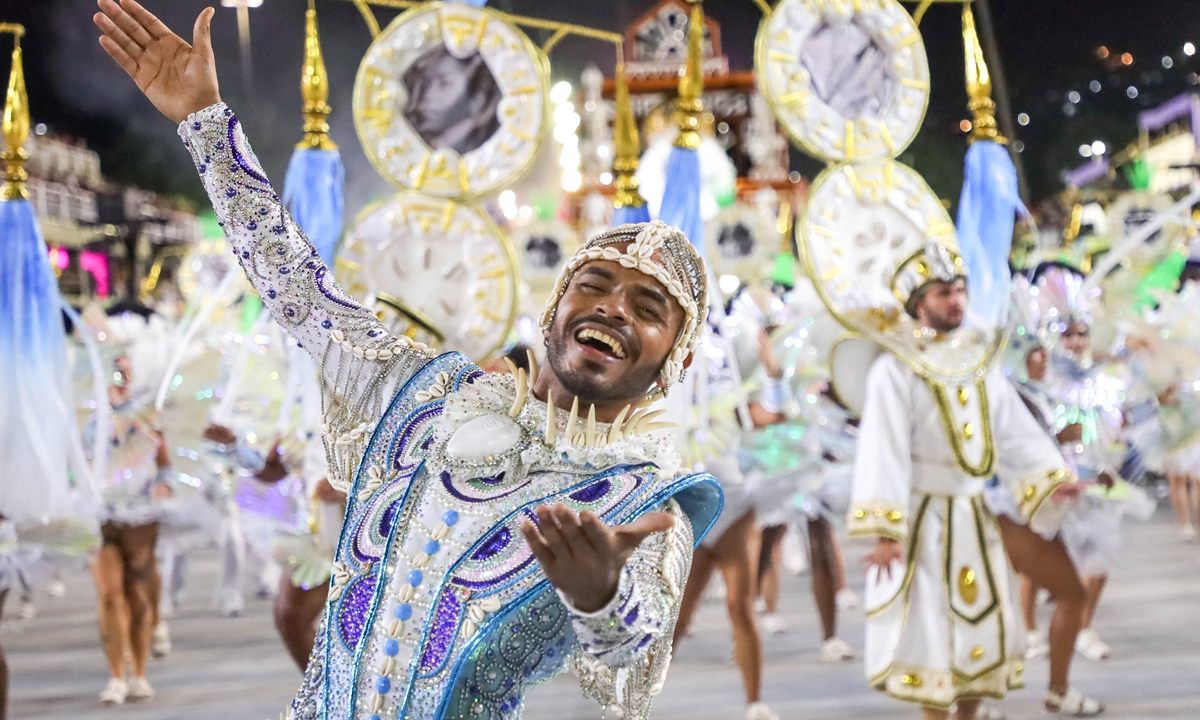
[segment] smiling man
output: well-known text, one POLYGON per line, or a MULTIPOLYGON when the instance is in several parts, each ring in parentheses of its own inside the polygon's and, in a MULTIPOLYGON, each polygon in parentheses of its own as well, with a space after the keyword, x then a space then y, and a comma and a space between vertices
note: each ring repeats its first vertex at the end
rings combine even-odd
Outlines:
POLYGON ((372 314, 342 292, 263 174, 233 113, 220 99, 209 37, 212 9, 200 13, 190 46, 133 0, 99 0, 100 42, 162 113, 179 125, 223 228, 250 279, 275 317, 315 358, 322 370, 324 430, 331 483, 348 493, 348 505, 325 612, 301 690, 291 707, 292 718, 518 718, 525 688, 573 665, 585 692, 623 718, 644 718, 669 663, 671 634, 694 546, 720 510, 720 492, 709 475, 680 475, 678 456, 647 401, 671 387, 688 365, 707 311, 704 264, 682 233, 659 223, 624 226, 593 237, 568 261, 542 319, 549 365, 541 372, 487 375, 459 354, 439 355, 405 337, 391 336, 372 314))

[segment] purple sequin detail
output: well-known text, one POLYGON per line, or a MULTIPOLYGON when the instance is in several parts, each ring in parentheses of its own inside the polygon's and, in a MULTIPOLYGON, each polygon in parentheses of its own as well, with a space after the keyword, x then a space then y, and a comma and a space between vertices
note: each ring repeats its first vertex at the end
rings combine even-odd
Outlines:
POLYGON ((507 572, 495 577, 488 578, 484 580, 467 580, 459 577, 455 577, 452 582, 462 587, 474 589, 482 589, 501 584, 514 577, 523 574, 528 567, 532 564, 535 558, 531 553, 527 558, 518 565, 507 572))
POLYGON ((227 135, 231 150, 238 165, 249 175, 256 180, 266 185, 270 184, 268 179, 260 173, 255 170, 246 160, 238 148, 235 139, 235 129, 239 123, 238 119, 233 116, 229 117, 227 135))
POLYGON ((441 480, 444 487, 452 496, 464 502, 474 503, 485 502, 491 502, 511 495, 519 491, 528 486, 529 481, 521 482, 515 485, 505 492, 484 496, 468 496, 459 491, 455 486, 454 480, 449 472, 443 471, 441 475, 441 480))
POLYGON ((486 485, 493 486, 502 483, 506 475, 507 474, 503 471, 497 475, 479 478, 478 481, 486 485))
POLYGON ((454 591, 446 591, 439 600, 427 638, 425 650, 420 662, 420 672, 427 675, 438 670, 448 655, 458 631, 459 620, 462 612, 462 601, 454 591))
POLYGON ((474 553, 470 556, 472 560, 479 561, 486 561, 505 549, 510 543, 512 536, 511 530, 506 526, 502 526, 499 530, 494 533, 484 541, 474 553))
MULTIPOLYGON (((440 402, 435 406, 426 408, 414 414, 407 423, 395 443, 390 465, 399 472, 406 473, 414 469, 419 465, 419 461, 411 465, 401 465, 402 461, 406 455, 414 435, 425 430, 425 424, 427 420, 440 414, 442 408, 440 402)), ((427 443, 420 445, 421 449, 427 449, 427 443)))
POLYGON ((646 634, 638 644, 635 652, 640 650, 650 643, 653 638, 654 637, 648 634, 646 634))
POLYGON ((316 272, 314 278, 316 285, 323 295, 329 300, 349 309, 356 310, 362 309, 357 303, 348 301, 341 297, 332 293, 325 285, 325 278, 327 274, 327 267, 319 267, 316 272))
POLYGON ((365 628, 377 581, 376 575, 369 575, 358 578, 344 591, 339 611, 338 623, 342 638, 348 647, 352 649, 356 648, 365 628))
POLYGON ((633 625, 636 621, 639 615, 639 606, 635 606, 624 618, 625 625, 633 625))
POLYGON ((400 500, 398 499, 390 504, 381 517, 379 525, 379 534, 383 537, 389 537, 393 527, 400 508, 400 500))
POLYGON ((577 491, 569 495, 571 499, 581 503, 590 504, 596 502, 607 494, 611 488, 611 483, 608 479, 603 479, 577 491))

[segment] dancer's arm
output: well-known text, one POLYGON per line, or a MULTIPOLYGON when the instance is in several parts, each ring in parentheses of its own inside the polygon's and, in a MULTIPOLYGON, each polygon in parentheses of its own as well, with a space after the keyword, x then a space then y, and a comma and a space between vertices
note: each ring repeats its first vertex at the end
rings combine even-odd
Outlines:
POLYGON ((690 523, 675 502, 666 503, 661 512, 651 513, 628 525, 607 528, 591 513, 576 514, 563 505, 537 507, 538 524, 527 523, 521 528, 547 577, 569 611, 580 648, 606 665, 617 667, 631 663, 656 637, 669 637, 691 561, 693 543, 690 523))
POLYGON ((653 535, 641 544, 622 570, 618 591, 606 606, 592 613, 583 613, 573 607, 564 597, 580 649, 610 667, 621 667, 632 663, 657 638, 671 636, 674 631, 674 622, 692 560, 693 542, 690 522, 676 503, 671 503, 663 510, 676 520, 673 529, 653 535))
POLYGON ((134 0, 98 0, 101 11, 93 19, 104 32, 100 44, 125 69, 155 106, 177 124, 200 173, 219 220, 239 260, 273 316, 317 360, 324 383, 323 429, 333 453, 330 479, 336 486, 347 487, 370 431, 396 387, 427 361, 427 349, 405 338, 389 336, 380 321, 335 285, 331 274, 265 177, 233 113, 221 102, 210 39, 211 7, 202 11, 195 24, 193 45, 189 45, 134 0))
POLYGON ((866 382, 866 396, 859 429, 859 437, 854 464, 851 506, 848 519, 849 534, 853 537, 872 537, 899 542, 907 540, 909 525, 909 512, 912 475, 912 431, 913 411, 911 406, 912 388, 921 380, 892 356, 885 354, 878 359, 869 371, 866 382))
POLYGON ((1048 538, 1057 533, 1078 492, 1074 477, 1053 439, 1044 431, 1010 382, 997 382, 988 384, 999 391, 989 393, 996 458, 996 476, 1015 497, 1019 510, 1032 529, 1048 538))

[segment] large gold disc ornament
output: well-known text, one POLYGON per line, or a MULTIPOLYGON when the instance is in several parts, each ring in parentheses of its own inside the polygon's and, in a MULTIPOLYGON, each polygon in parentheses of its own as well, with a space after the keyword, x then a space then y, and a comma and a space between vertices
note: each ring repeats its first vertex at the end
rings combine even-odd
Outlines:
POLYGON ((997 331, 981 332, 967 327, 941 340, 932 339, 905 311, 892 286, 899 266, 925 249, 932 241, 957 254, 958 243, 954 225, 940 201, 916 171, 892 160, 878 163, 832 166, 820 174, 812 185, 805 215, 797 224, 797 243, 806 270, 827 307, 843 325, 891 351, 922 376, 950 382, 981 375, 992 365, 1004 343, 1004 333, 997 331))
POLYGON ((383 314, 396 312, 413 328, 421 330, 418 340, 428 335, 445 339, 436 343, 439 350, 461 352, 477 362, 485 360, 503 344, 516 319, 517 261, 510 241, 482 210, 472 204, 414 193, 403 193, 365 208, 347 232, 336 260, 338 283, 349 292, 383 314))
POLYGON ((371 44, 360 66, 353 91, 353 111, 360 141, 378 171, 399 187, 438 196, 464 198, 487 194, 512 183, 527 171, 538 152, 547 120, 549 68, 545 55, 514 25, 496 12, 458 2, 434 3, 417 7, 397 17, 371 44))
POLYGON ((818 0, 781 0, 761 25, 756 40, 755 67, 759 88, 789 136, 810 154, 834 162, 874 161, 897 157, 915 137, 923 121, 929 100, 930 76, 924 45, 917 26, 896 0, 860 0, 841 2, 818 0))
POLYGON ((556 282, 564 264, 572 257, 581 244, 579 234, 567 223, 557 219, 540 219, 531 222, 514 231, 512 241, 519 259, 521 283, 520 298, 520 314, 535 318, 539 317, 554 291, 556 282))
POLYGON ((780 252, 785 250, 783 236, 778 227, 778 219, 774 212, 760 209, 750 205, 734 204, 721 211, 713 221, 705 224, 705 242, 706 256, 716 276, 735 275, 745 284, 755 284, 770 274, 776 258, 780 252))

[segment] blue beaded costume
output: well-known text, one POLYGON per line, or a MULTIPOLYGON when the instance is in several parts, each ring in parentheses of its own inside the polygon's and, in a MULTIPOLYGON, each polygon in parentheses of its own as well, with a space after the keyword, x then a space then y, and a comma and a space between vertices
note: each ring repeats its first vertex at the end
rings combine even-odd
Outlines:
POLYGON ((192 115, 180 127, 223 227, 245 270, 274 316, 319 363, 323 385, 323 425, 331 484, 348 492, 349 502, 330 584, 330 598, 302 687, 291 708, 291 718, 519 718, 524 692, 537 682, 572 667, 587 694, 627 718, 644 718, 669 664, 671 635, 694 544, 708 531, 721 506, 720 490, 709 475, 678 475, 679 461, 669 440, 636 415, 616 426, 590 421, 577 429, 576 417, 525 395, 524 379, 486 374, 457 353, 435 357, 424 345, 388 334, 380 322, 334 284, 327 268, 271 188, 230 109, 220 103, 192 115), (609 523, 625 523, 653 510, 676 515, 676 527, 645 540, 627 564, 612 602, 595 613, 577 612, 549 586, 518 528, 544 502, 560 502, 577 511, 588 509, 609 523))

